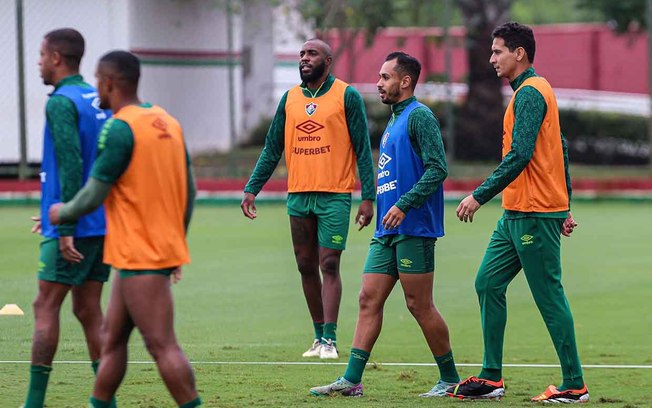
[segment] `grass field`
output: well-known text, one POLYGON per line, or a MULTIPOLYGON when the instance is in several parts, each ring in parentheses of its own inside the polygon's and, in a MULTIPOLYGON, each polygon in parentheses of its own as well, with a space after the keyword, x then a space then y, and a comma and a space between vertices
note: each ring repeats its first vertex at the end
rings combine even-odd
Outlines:
MULTIPOLYGON (((247 221, 236 206, 198 207, 189 236, 193 263, 185 269, 185 279, 175 287, 177 333, 185 351, 194 364, 199 389, 207 407, 316 407, 364 406, 373 407, 459 406, 460 402, 448 399, 424 400, 417 397, 437 379, 436 366, 387 365, 382 363, 433 363, 417 324, 405 308, 400 286, 395 289, 386 306, 383 331, 370 360, 375 363, 365 371, 365 398, 358 399, 310 397, 307 388, 329 382, 343 373, 343 364, 294 365, 275 362, 302 362, 300 355, 311 341, 312 329, 291 250, 288 224, 284 205, 259 203, 257 221, 247 221)), ((578 203, 572 210, 580 225, 572 238, 563 240, 564 284, 574 314, 582 363, 588 365, 652 365, 652 205, 648 203, 578 203)), ((39 238, 29 234, 29 216, 37 212, 35 207, 0 207, 0 304, 17 303, 26 313, 24 317, 0 316, 0 408, 20 406, 27 387, 33 317, 30 309, 36 290, 35 272, 39 238)), ((473 225, 454 221, 454 206, 447 206, 447 236, 438 242, 435 298, 450 327, 454 351, 462 376, 477 374, 482 355, 479 314, 473 286, 474 275, 501 209, 492 203, 479 211, 473 225)), ((557 364, 555 352, 521 273, 511 285, 508 293, 509 317, 505 348, 505 364, 557 364)), ((85 407, 93 379, 81 330, 66 302, 62 316, 62 335, 48 391, 47 407, 85 407)), ((642 408, 652 406, 652 368, 585 368, 585 375, 595 407, 642 408)), ((138 335, 133 335, 130 356, 132 363, 117 396, 120 407, 174 407, 138 335)), ((361 270, 372 231, 351 230, 342 265, 343 296, 338 333, 342 364, 346 362, 355 323, 361 270)), ((500 403, 488 402, 486 406, 530 407, 529 398, 560 379, 560 368, 505 367, 507 395, 500 403)))

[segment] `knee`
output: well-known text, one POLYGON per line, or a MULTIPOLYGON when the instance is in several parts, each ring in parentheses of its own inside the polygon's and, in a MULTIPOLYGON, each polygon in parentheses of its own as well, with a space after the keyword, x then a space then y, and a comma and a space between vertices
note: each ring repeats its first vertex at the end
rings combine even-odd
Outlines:
POLYGON ((314 275, 318 274, 318 264, 317 260, 306 256, 296 255, 296 261, 298 269, 301 275, 314 275))
POLYGON ((41 293, 39 293, 36 298, 32 304, 33 311, 36 318, 46 314, 58 315, 60 310, 61 304, 53 301, 41 293))
POLYGON ((339 273, 339 269, 340 259, 338 255, 330 255, 323 258, 320 263, 320 268, 322 273, 327 274, 337 275, 339 273))
POLYGON ((419 321, 426 316, 430 315, 431 312, 434 311, 434 305, 432 301, 420 299, 416 299, 415 297, 406 297, 406 305, 411 314, 414 316, 417 321, 419 321))
POLYGON ((78 302, 73 302, 73 313, 77 319, 81 322, 84 322, 88 320, 92 317, 93 313, 93 312, 90 307, 87 307, 87 305, 82 304, 78 302))
POLYGON ((144 343, 148 351, 151 355, 154 360, 156 361, 169 350, 175 349, 179 347, 175 343, 163 338, 165 336, 143 336, 144 343))
POLYGON ((489 284, 489 280, 486 276, 482 276, 478 275, 476 278, 475 283, 475 290, 478 296, 478 297, 483 298, 482 297, 486 296, 489 291, 488 288, 489 284))
POLYGON ((360 291, 358 300, 359 302, 359 307, 360 313, 375 313, 379 311, 382 307, 378 300, 374 298, 371 294, 364 290, 364 288, 360 291))

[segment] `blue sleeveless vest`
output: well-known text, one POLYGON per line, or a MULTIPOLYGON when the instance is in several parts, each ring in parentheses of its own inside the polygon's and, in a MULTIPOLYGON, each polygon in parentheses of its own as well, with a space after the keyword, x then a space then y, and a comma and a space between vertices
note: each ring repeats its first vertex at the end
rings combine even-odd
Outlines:
MULTIPOLYGON (((110 115, 110 111, 100 109, 97 91, 93 88, 83 87, 75 85, 64 85, 55 91, 52 95, 61 95, 69 99, 75 104, 78 114, 78 125, 81 153, 83 164, 83 184, 89 177, 92 165, 96 158, 97 140, 103 124, 110 115)), ((56 227, 50 224, 48 217, 48 210, 51 205, 61 201, 59 178, 53 140, 47 121, 44 132, 43 155, 41 169, 41 210, 42 236, 50 238, 58 238, 56 227)), ((100 208, 78 220, 74 236, 79 238, 105 235, 105 227, 104 206, 100 208)))
POLYGON ((430 196, 420 208, 411 208, 406 217, 397 229, 387 230, 382 226, 382 219, 393 205, 418 182, 424 172, 423 160, 413 151, 408 132, 408 124, 409 114, 417 107, 427 107, 416 100, 406 107, 401 114, 388 124, 381 141, 377 175, 377 212, 375 237, 397 234, 424 237, 436 238, 444 235, 443 219, 443 188, 441 187, 430 196))

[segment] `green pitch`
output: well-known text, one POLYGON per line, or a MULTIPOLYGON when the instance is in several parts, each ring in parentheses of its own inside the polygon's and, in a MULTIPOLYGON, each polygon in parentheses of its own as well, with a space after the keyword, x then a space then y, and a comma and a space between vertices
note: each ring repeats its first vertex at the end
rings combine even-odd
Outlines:
MULTIPOLYGON (((190 244, 193 263, 185 268, 184 280, 175 287, 177 336, 195 368, 198 387, 207 407, 366 406, 370 407, 459 406, 458 400, 422 400, 416 395, 429 389, 438 376, 435 366, 389 366, 382 363, 434 363, 418 327, 404 305, 401 287, 397 287, 387 303, 383 330, 364 378, 365 398, 350 400, 344 398, 322 399, 308 396, 308 388, 333 381, 345 367, 299 357, 311 343, 312 329, 293 258, 287 218, 283 205, 259 203, 257 221, 246 220, 237 206, 198 207, 191 227, 190 244), (299 362, 312 361, 317 365, 288 365, 275 362, 299 362)), ((617 203, 577 203, 572 210, 580 225, 571 239, 563 239, 564 284, 575 318, 580 354, 583 365, 652 365, 652 249, 652 206, 648 203, 617 203)), ((0 407, 19 407, 27 388, 33 318, 30 305, 35 295, 38 236, 31 235, 29 216, 37 212, 36 207, 0 207, 0 306, 15 302, 26 312, 24 317, 0 316, 0 407)), ((479 211, 473 224, 462 224, 454 219, 454 206, 447 207, 446 237, 438 241, 435 301, 449 324, 456 362, 475 365, 482 360, 479 314, 473 286, 474 275, 501 209, 491 204, 479 211)), ((69 300, 62 309, 62 333, 47 398, 49 407, 85 407, 94 380, 80 327, 72 315, 69 300)), ((509 314, 505 350, 505 364, 557 364, 555 352, 521 273, 508 289, 509 314)), ((584 368, 592 402, 597 407, 640 408, 651 406, 652 368, 584 368)), ((132 363, 117 396, 120 407, 174 407, 137 333, 132 338, 130 360, 141 364, 132 363)), ((338 333, 341 363, 346 363, 356 318, 360 273, 372 231, 351 229, 342 264, 343 296, 338 333)), ((548 384, 560 382, 559 368, 505 367, 507 394, 499 406, 530 407, 529 398, 543 391, 548 384)), ((461 366, 461 376, 476 375, 479 367, 461 366)))

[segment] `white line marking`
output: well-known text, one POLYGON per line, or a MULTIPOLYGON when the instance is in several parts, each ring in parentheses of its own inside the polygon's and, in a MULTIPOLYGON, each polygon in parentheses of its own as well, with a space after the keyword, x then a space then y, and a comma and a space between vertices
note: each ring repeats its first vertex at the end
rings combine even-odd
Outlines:
MULTIPOLYGON (((260 365, 264 366, 277 365, 347 365, 347 363, 341 362, 275 362, 265 361, 261 362, 251 361, 194 361, 190 364, 197 365, 260 365)), ((586 364, 581 367, 583 368, 610 369, 652 369, 652 365, 620 365, 598 364, 586 364)), ((369 362, 368 365, 407 367, 436 366, 436 363, 403 363, 391 362, 381 363, 369 362)), ((560 365, 554 364, 503 364, 503 367, 528 368, 560 368, 560 365)), ((56 361, 55 359, 54 363, 59 364, 89 364, 91 361, 81 360, 68 360, 56 361)), ((0 360, 0 364, 31 364, 31 362, 24 360, 0 360)), ((457 363, 456 366, 461 367, 482 367, 482 364, 472 363, 457 363)), ((129 361, 129 364, 154 364, 154 361, 129 361)))

